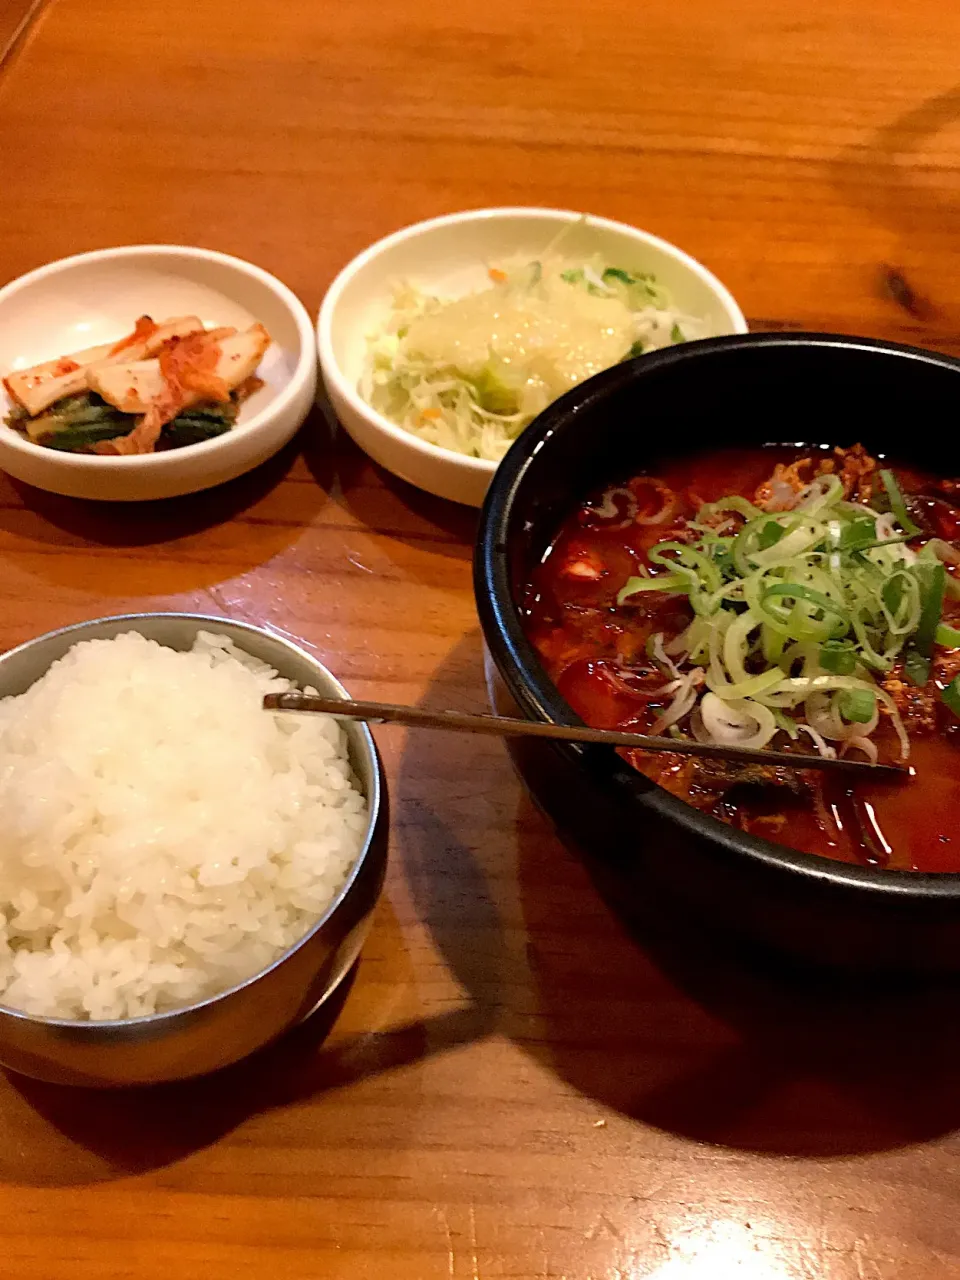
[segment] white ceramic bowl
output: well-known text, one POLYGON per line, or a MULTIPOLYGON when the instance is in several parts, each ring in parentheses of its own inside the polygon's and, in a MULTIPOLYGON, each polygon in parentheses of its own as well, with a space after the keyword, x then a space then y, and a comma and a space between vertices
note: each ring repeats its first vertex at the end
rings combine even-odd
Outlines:
MULTIPOLYGON (((276 453, 294 434, 315 399, 316 359, 311 318, 295 295, 272 275, 238 258, 199 248, 168 245, 136 245, 91 252, 59 260, 25 275, 0 290, 0 375, 76 350, 120 338, 132 330, 135 319, 144 312, 158 318, 195 312, 208 327, 219 325, 246 327, 259 320, 274 339, 257 372, 266 384, 243 405, 235 428, 218 438, 180 449, 134 457, 106 457, 66 453, 39 447, 0 423, 0 468, 17 479, 66 496, 112 500, 160 499, 205 489, 242 474, 276 453)), ((0 420, 9 411, 9 397, 0 384, 0 420)))
MULTIPOLYGON (((519 253, 537 257, 565 224, 578 223, 585 216, 573 211, 538 208, 492 208, 450 215, 412 225, 375 243, 346 266, 331 285, 319 312, 317 332, 321 371, 333 407, 348 433, 374 460, 403 479, 438 496, 477 506, 481 505, 497 463, 463 456, 421 440, 384 417, 364 401, 358 391, 369 336, 381 327, 389 314, 393 284, 404 279, 431 293, 453 298, 488 286, 487 264, 519 253)), ((731 294, 704 266, 668 242, 627 225, 587 214, 581 225, 570 232, 563 249, 573 256, 599 254, 627 270, 652 271, 681 311, 704 317, 710 336, 747 332, 746 320, 731 294)))

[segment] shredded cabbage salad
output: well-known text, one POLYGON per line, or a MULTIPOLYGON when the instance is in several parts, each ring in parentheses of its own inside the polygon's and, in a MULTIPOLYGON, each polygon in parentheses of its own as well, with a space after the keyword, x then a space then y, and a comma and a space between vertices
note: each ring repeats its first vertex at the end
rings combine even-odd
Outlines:
POLYGON ((551 402, 586 378, 629 357, 706 335, 704 320, 679 313, 653 276, 605 264, 601 258, 576 261, 549 250, 538 260, 515 258, 489 268, 490 287, 457 299, 445 299, 424 293, 407 282, 397 285, 387 326, 371 338, 360 390, 366 401, 392 421, 426 441, 471 457, 499 461, 526 425, 551 402))
POLYGON ((906 678, 921 687, 929 678, 934 645, 960 645, 960 633, 941 622, 945 594, 960 595, 960 585, 943 567, 957 555, 950 544, 934 538, 917 551, 907 544, 920 532, 909 517, 893 473, 884 470, 885 511, 846 499, 839 476, 821 474, 797 495, 789 510, 765 511, 739 495, 703 505, 689 527, 700 536, 692 543, 664 540, 649 550, 650 576, 630 578, 618 597, 621 605, 648 591, 686 594, 695 616, 685 631, 664 646, 662 636, 654 637, 654 653, 673 677, 671 701, 652 729, 653 734, 687 732, 700 741, 762 749, 781 732, 796 740, 804 732, 823 756, 858 750, 875 764, 879 755, 872 737, 885 707, 899 738, 901 760, 910 756, 910 742, 894 700, 878 681, 901 659, 906 678))

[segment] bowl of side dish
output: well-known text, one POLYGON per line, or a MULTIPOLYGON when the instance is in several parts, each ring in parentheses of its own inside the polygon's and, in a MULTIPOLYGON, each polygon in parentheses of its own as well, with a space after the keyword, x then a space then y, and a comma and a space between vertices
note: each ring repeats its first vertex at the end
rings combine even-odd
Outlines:
POLYGON ((707 268, 669 242, 620 222, 568 210, 503 207, 453 214, 412 225, 373 244, 344 268, 328 290, 319 313, 317 334, 322 376, 334 410, 349 434, 374 460, 409 483, 445 498, 478 507, 508 445, 547 404, 589 375, 631 356, 689 339, 747 331, 743 314, 728 290, 707 268))
POLYGON ((947 356, 874 340, 818 334, 755 334, 688 344, 606 371, 555 403, 531 426, 502 462, 483 511, 475 561, 475 586, 496 709, 539 719, 650 731, 707 741, 906 764, 914 775, 900 784, 834 784, 815 771, 710 764, 670 755, 628 757, 605 748, 516 742, 509 749, 532 793, 563 834, 611 873, 626 911, 656 896, 697 920, 807 963, 904 972, 960 971, 960 852, 955 829, 960 787, 960 452, 951 435, 909 426, 948 420, 960 391, 960 362, 947 356), (643 412, 665 429, 641 435, 632 426, 643 412))
POLYGON ((262 269, 235 257, 201 248, 171 245, 133 245, 81 254, 40 267, 0 289, 0 468, 19 480, 65 496, 121 501, 165 498, 202 490, 239 476, 272 456, 293 436, 313 403, 316 385, 316 359, 311 320, 302 304, 286 286, 262 269))
POLYGON ((310 687, 331 698, 347 694, 315 657, 285 638, 245 623, 187 614, 141 614, 93 620, 38 637, 0 657, 0 796, 5 816, 0 855, 0 1064, 23 1074, 60 1083, 99 1086, 148 1084, 200 1075, 239 1060, 306 1018, 333 993, 359 956, 386 870, 387 796, 378 754, 367 726, 321 716, 285 717, 261 709, 264 693, 310 687))

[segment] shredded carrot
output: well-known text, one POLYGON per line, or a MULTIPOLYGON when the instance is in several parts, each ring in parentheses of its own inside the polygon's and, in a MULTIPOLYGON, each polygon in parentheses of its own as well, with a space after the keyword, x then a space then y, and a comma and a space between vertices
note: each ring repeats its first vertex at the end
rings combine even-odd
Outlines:
POLYGON ((440 408, 429 408, 421 411, 421 420, 428 421, 438 420, 442 416, 440 408))
POLYGON ((497 268, 488 268, 488 274, 490 279, 496 283, 503 283, 508 279, 507 274, 503 271, 497 268))

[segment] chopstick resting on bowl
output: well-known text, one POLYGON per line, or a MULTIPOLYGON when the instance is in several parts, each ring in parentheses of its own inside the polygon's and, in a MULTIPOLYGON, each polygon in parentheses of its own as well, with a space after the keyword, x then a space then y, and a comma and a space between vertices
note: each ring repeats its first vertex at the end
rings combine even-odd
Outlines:
POLYGON ((396 723, 404 726, 510 737, 527 737, 596 744, 776 766, 793 769, 815 769, 877 779, 907 781, 913 774, 907 767, 824 757, 815 755, 721 745, 573 725, 566 725, 490 715, 441 710, 436 711, 402 705, 328 698, 295 692, 264 695, 263 709, 290 713, 327 714, 337 718, 377 723, 396 723))

